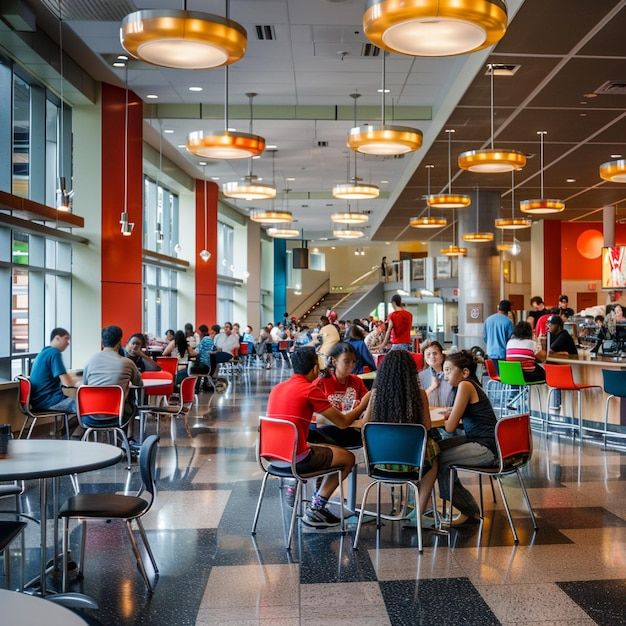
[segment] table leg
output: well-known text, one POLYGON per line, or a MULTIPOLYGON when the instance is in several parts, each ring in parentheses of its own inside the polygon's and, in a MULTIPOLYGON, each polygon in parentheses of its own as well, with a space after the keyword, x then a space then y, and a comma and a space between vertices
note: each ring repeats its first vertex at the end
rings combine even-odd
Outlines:
POLYGON ((39 478, 40 496, 40 592, 42 596, 46 596, 47 542, 47 478, 39 478))
POLYGON ((59 544, 58 509, 59 511, 60 482, 58 477, 54 477, 52 485, 53 503, 54 533, 53 566, 53 571, 58 571, 58 557, 57 548, 59 544))

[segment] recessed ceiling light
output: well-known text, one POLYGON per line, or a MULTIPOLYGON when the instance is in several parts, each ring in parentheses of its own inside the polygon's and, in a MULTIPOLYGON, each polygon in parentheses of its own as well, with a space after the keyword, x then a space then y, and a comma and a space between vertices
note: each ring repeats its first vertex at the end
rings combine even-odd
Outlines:
POLYGON ((295 177, 286 177, 285 181, 294 181, 296 180, 295 177))
POLYGON ((328 241, 328 238, 327 237, 324 237, 320 238, 320 241, 328 241))
POLYGON ((611 154, 609 158, 618 159, 622 158, 622 154, 611 154))
POLYGON ((331 246, 331 250, 335 250, 337 248, 335 246, 331 246))
POLYGON ((384 89, 380 88, 376 90, 378 91, 376 92, 381 93, 390 93, 390 89, 384 89))
POLYGON ((259 181, 263 181, 263 177, 259 177, 255 180, 259 181))
POLYGON ((206 161, 202 161, 197 164, 201 166, 206 166, 207 164, 207 162, 206 161))
POLYGON ((387 184, 390 182, 387 180, 381 180, 380 183, 383 184, 387 184))
POLYGON ((567 183, 571 183, 576 182, 576 179, 572 178, 567 178, 566 181, 567 183))
POLYGON ((384 243, 387 245, 390 245, 390 242, 388 241, 384 243))
POLYGON ((173 134, 174 132, 174 130, 172 129, 164 129, 163 132, 165 134, 173 134))
POLYGON ((585 113, 580 113, 579 116, 581 117, 585 117, 588 115, 585 113))
POLYGON ((590 92, 592 93, 588 93, 584 94, 584 97, 587 98, 596 98, 597 96, 597 94, 590 92))
POLYGON ((579 104, 584 105, 588 104, 588 102, 586 101, 580 101, 579 104))
POLYGON ((176 146, 180 149, 182 149, 186 148, 186 144, 179 144, 176 146))
POLYGON ((119 55, 118 54, 117 59, 123 61, 128 61, 128 56, 124 55, 119 55))
POLYGON ((256 155, 251 158, 253 159, 260 159, 261 157, 260 155, 256 155))
POLYGON ((113 63, 113 67, 122 68, 123 68, 126 66, 125 62, 121 61, 116 61, 113 63))
POLYGON ((236 128, 228 127, 227 130, 229 132, 237 132, 237 129, 236 128))
MULTIPOLYGON (((277 145, 272 144, 268 144, 267 146, 266 144, 266 149, 272 150, 276 150, 277 149, 277 145)), ((230 128, 229 130, 231 130, 230 128)))
POLYGON ((145 98, 150 99, 158 99, 159 96, 155 94, 149 94, 145 96, 147 97, 145 98))
POLYGON ((189 86, 189 91, 194 92, 202 92, 203 90, 203 88, 199 86, 191 86, 190 88, 189 86))
POLYGON ((211 177, 212 180, 216 181, 220 180, 220 177, 211 177))

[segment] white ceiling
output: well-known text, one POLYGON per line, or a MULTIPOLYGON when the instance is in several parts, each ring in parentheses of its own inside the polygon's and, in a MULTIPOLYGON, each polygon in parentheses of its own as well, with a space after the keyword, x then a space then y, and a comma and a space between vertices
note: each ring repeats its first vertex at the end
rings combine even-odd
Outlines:
MULTIPOLYGON (((358 105, 380 105, 381 57, 360 57, 361 46, 367 42, 361 31, 363 1, 357 0, 232 0, 229 15, 248 30, 248 49, 242 61, 230 67, 230 103, 237 106, 247 102, 245 92, 256 92, 255 105, 352 105, 349 94, 356 90, 362 94, 358 105), (256 24, 272 25, 276 33, 275 41, 257 41, 256 24)), ((415 126, 424 132, 424 146, 420 151, 403 159, 359 158, 359 175, 381 187, 387 198, 359 203, 358 209, 372 211, 366 237, 376 230, 475 75, 481 68, 488 51, 459 57, 441 58, 419 58, 391 55, 387 60, 388 106, 432 106, 432 121, 401 120, 400 124, 415 126)), ((346 133, 352 123, 344 121, 255 119, 254 132, 265 136, 267 143, 279 146, 276 156, 276 184, 279 190, 290 187, 294 192, 288 206, 308 239, 330 236, 330 213, 345 208, 346 203, 329 198, 305 199, 305 193, 329 192, 332 185, 346 180, 346 133), (328 141, 328 147, 318 148, 317 140, 328 141)), ((128 70, 129 87, 144 99, 150 93, 159 97, 146 103, 198 104, 223 105, 224 89, 224 70, 194 71, 159 68, 143 64, 134 64, 128 70), (189 86, 203 87, 202 93, 189 92, 189 86)), ((107 56, 101 62, 110 66, 112 55, 122 54, 118 22, 68 21, 68 25, 95 54, 107 56)), ((155 127, 175 131, 162 137, 174 147, 185 143, 188 132, 223 128, 223 120, 163 119, 148 120, 155 127)), ((248 163, 244 161, 208 161, 207 177, 219 178, 219 184, 246 175, 248 163)), ((272 156, 267 152, 254 163, 254 172, 269 182, 272 177, 272 156)), ((224 14, 224 2, 189 0, 188 9, 224 14)), ((181 8, 182 2, 174 0, 135 0, 137 8, 181 8)), ((202 177, 201 160, 178 148, 196 168, 196 176, 202 177)), ((509 14, 511 19, 524 0, 509 0, 509 14)), ((248 122, 240 119, 231 121, 230 126, 247 132, 248 122)), ((124 69, 109 68, 123 81, 124 69)), ((359 119, 361 123, 378 119, 359 119)))

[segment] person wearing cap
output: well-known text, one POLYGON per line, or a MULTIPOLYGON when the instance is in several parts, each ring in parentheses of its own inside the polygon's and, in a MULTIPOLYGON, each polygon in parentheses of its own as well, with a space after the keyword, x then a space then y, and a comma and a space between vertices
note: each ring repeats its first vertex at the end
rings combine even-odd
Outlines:
POLYGON ((531 298, 530 302, 532 309, 528 314, 527 319, 534 331, 537 322, 539 318, 548 313, 543 300, 540 296, 535 296, 531 298))
POLYGON ((513 332, 513 324, 508 315, 511 310, 511 304, 509 300, 501 300, 498 305, 498 311, 490 316, 485 320, 483 332, 483 339, 486 346, 486 353, 488 358, 492 360, 496 368, 498 368, 498 361, 506 358, 506 345, 513 332))
POLYGON ((564 315, 568 318, 574 315, 575 311, 569 306, 568 296, 563 294, 559 296, 559 301, 558 306, 560 315, 564 315))

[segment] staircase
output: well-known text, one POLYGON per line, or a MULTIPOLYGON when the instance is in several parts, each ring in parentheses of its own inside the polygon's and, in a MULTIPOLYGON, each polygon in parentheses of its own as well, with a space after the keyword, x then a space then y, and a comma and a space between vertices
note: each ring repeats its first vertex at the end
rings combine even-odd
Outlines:
POLYGON ((320 322, 321 316, 326 314, 326 312, 329 308, 334 309, 336 304, 347 295, 343 293, 328 293, 322 297, 311 307, 307 313, 303 314, 300 320, 300 325, 306 325, 310 328, 317 326, 320 322))

